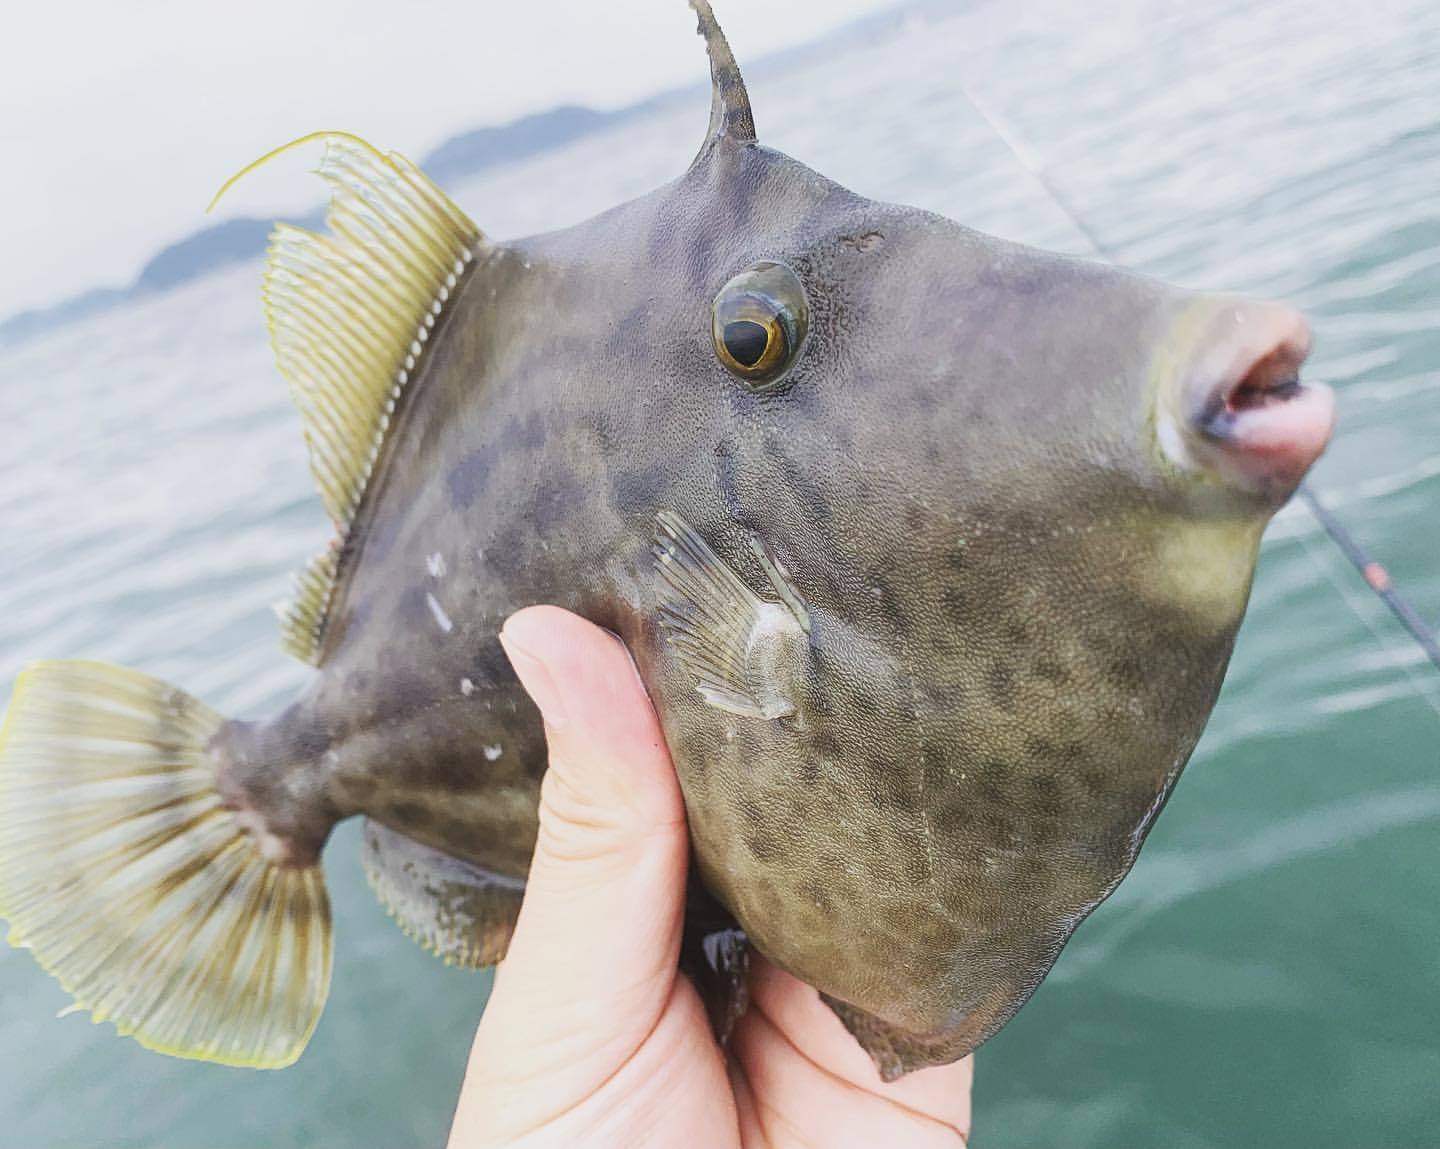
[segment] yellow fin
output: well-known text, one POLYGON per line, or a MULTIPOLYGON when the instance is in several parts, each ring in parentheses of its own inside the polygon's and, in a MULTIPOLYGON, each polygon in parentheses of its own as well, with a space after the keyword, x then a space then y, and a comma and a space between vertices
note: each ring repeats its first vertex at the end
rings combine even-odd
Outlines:
POLYGON ((138 672, 86 661, 35 664, 20 675, 0 737, 0 915, 10 923, 10 944, 26 947, 97 1022, 108 1021, 146 1047, 170 1054, 256 1068, 287 1066, 299 1056, 318 1020, 328 989, 332 961, 329 904, 319 869, 284 869, 265 861, 218 796, 205 749, 224 718, 184 692, 138 672))
POLYGON ((313 665, 317 663, 324 629, 324 625, 338 572, 339 544, 337 540, 330 548, 312 558, 295 578, 295 588, 291 602, 282 604, 276 609, 281 621, 281 644, 284 651, 299 660, 313 665))
POLYGON ((349 536, 396 410, 424 360, 427 342, 483 239, 480 229, 409 160, 395 152, 383 153, 351 134, 323 131, 297 140, 259 159, 227 182, 216 199, 243 175, 282 152, 313 142, 324 143, 324 152, 317 172, 331 189, 326 236, 281 223, 273 231, 262 295, 276 360, 303 418, 313 474, 338 534, 337 545, 313 562, 301 578, 295 601, 282 616, 283 646, 302 661, 318 664, 337 567, 336 555, 349 536))

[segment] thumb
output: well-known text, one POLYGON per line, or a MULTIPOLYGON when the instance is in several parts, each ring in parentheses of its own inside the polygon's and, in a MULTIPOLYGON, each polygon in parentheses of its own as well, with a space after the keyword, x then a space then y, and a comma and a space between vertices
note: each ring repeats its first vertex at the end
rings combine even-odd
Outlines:
POLYGON ((628 1056, 652 1029, 674 988, 682 924, 688 843, 682 798, 659 725, 629 654, 616 637, 577 616, 553 607, 534 607, 510 617, 499 636, 515 670, 545 719, 550 764, 542 784, 538 838, 517 927, 482 1027, 507 1028, 512 1012, 531 1056, 562 1055, 576 1071, 585 1060, 628 1056))

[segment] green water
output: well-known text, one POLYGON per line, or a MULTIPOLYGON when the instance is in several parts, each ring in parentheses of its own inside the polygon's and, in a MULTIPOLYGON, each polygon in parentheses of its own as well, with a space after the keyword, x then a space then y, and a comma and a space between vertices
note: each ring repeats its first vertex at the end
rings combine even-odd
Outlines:
MULTIPOLYGON (((1287 297, 1309 310, 1319 336, 1313 374, 1339 388, 1342 433, 1316 475, 1317 486, 1432 620, 1440 622, 1440 6, 1435 0, 1026 3, 930 6, 895 33, 765 74, 752 86, 762 137, 869 195, 921 204, 984 229, 1045 246, 1083 252, 1085 242, 963 99, 961 75, 1008 119, 1122 261, 1185 284, 1287 297)), ((1081 929, 1033 1003, 978 1056, 976 1145, 984 1149, 1440 1146, 1440 681, 1299 510, 1290 507, 1275 521, 1227 687, 1207 736, 1126 884, 1081 929)), ((0 683, 30 657, 83 655, 125 662, 183 683, 228 713, 258 715, 278 707, 305 678, 278 651, 268 604, 286 595, 288 574, 323 543, 327 530, 306 474, 300 435, 265 347, 252 265, 0 355, 0 683)), ((339 935, 331 1004, 303 1062, 284 1073, 256 1074, 161 1059, 76 1016, 54 1020, 66 999, 22 951, 0 951, 0 1146, 439 1146, 489 979, 443 969, 396 932, 363 886, 354 832, 342 828, 326 857, 339 935)), ((700 92, 646 119, 454 189, 475 218, 500 236, 568 223, 674 176, 698 144, 706 109, 700 92)))

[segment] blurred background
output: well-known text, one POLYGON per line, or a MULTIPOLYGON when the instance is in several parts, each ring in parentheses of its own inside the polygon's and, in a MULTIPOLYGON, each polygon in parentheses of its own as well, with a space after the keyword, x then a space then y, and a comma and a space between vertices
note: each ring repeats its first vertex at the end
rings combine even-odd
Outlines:
MULTIPOLYGON (((569 224, 678 176, 700 143, 709 101, 703 50, 682 0, 539 0, 529 5, 341 0, 106 4, 91 2, 10 12, 0 75, 0 541, 0 689, 37 656, 117 660, 183 684, 229 715, 254 717, 279 708, 308 673, 279 653, 270 605, 328 534, 295 417, 271 361, 259 307, 259 255, 271 217, 308 218, 319 205, 304 155, 250 178, 213 218, 200 213, 223 178, 271 146, 315 128, 348 128, 417 158, 489 233, 501 238, 569 224)), ((767 142, 869 196, 921 205, 983 230, 1044 247, 1089 254, 1088 242, 966 98, 966 85, 1002 118, 1119 261, 1173 282, 1285 298, 1307 309, 1318 333, 1311 374, 1338 387, 1342 429, 1314 484, 1432 622, 1440 622, 1440 6, 1433 0, 1030 0, 888 3, 883 0, 718 0, 767 142)), ((1270 528, 1250 613, 1215 720, 1129 880, 1079 931, 1035 1000, 977 1056, 976 1147, 1434 1147, 1440 1106, 1440 680, 1301 508, 1290 506, 1270 528)), ((441 1146, 489 978, 447 970, 399 935, 364 886, 353 829, 343 827, 326 854, 338 930, 332 999, 309 1051, 294 1069, 264 1075, 162 1059, 77 1016, 55 1020, 67 999, 23 951, 0 950, 0 1141, 40 1149, 64 1146, 441 1146)))

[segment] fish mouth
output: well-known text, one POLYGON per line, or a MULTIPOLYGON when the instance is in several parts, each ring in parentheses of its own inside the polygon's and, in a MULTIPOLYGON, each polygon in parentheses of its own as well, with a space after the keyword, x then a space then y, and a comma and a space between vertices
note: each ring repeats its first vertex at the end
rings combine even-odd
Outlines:
POLYGON ((1225 484, 1273 501, 1287 499, 1328 445, 1335 425, 1335 395, 1325 384, 1302 381, 1300 372, 1311 350, 1310 328, 1303 316, 1293 308, 1278 304, 1228 300, 1220 302, 1202 324, 1179 385, 1179 436, 1164 444, 1173 460, 1225 484))

